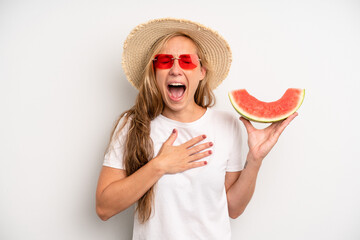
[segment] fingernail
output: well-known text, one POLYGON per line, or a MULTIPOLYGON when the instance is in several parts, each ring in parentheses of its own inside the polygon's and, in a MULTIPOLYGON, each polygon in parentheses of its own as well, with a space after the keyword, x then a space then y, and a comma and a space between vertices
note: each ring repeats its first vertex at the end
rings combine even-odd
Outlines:
POLYGON ((204 165, 207 165, 207 161, 204 161, 204 165))
POLYGON ((172 134, 176 133, 176 129, 173 129, 172 133, 174 133, 172 134))
POLYGON ((213 146, 213 143, 211 142, 208 144, 211 146, 213 146))
POLYGON ((202 136, 205 140, 206 136, 206 135, 202 135, 202 136))
POLYGON ((208 154, 212 154, 212 151, 211 150, 207 151, 210 153, 208 154))

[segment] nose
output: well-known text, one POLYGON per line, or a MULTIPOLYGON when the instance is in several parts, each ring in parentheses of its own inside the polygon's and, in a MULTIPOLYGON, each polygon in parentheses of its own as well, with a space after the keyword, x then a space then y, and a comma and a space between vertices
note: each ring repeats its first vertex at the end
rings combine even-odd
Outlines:
POLYGON ((172 75, 180 75, 182 74, 182 70, 179 64, 179 60, 178 58, 174 58, 174 63, 172 67, 171 68, 169 73, 172 75))

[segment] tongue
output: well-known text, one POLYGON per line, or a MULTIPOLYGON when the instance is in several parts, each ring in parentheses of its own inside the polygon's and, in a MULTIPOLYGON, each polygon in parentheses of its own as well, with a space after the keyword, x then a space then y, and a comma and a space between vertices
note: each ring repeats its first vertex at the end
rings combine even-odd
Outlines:
POLYGON ((183 95, 184 91, 184 87, 171 87, 169 88, 171 95, 175 98, 179 98, 183 95))

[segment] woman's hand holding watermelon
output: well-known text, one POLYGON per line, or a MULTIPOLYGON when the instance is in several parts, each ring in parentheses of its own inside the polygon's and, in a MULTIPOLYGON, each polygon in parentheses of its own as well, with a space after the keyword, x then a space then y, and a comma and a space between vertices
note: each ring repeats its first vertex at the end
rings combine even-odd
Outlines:
POLYGON ((278 122, 275 122, 263 129, 257 129, 252 125, 250 121, 242 117, 239 119, 244 123, 248 136, 248 142, 249 150, 248 161, 252 161, 256 164, 260 166, 262 161, 274 146, 278 140, 281 134, 288 125, 299 113, 295 112, 286 119, 278 122))

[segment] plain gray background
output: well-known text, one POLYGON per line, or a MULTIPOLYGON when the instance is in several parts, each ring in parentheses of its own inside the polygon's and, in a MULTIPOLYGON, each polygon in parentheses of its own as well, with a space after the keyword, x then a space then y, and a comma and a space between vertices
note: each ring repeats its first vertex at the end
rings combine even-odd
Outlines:
MULTIPOLYGON (((0 239, 88 239, 104 239, 129 240, 132 233, 133 207, 106 222, 99 220, 95 212, 95 188, 113 123, 119 114, 132 106, 137 92, 126 80, 121 65, 122 44, 129 33, 136 25, 157 17, 171 17, 184 18, 199 22, 216 30, 228 40, 233 52, 233 63, 229 76, 215 92, 218 101, 216 108, 234 112, 226 93, 232 89, 245 88, 261 100, 270 101, 276 100, 290 87, 306 88, 306 96, 298 116, 285 131, 276 146, 263 163, 254 197, 243 215, 232 221, 233 239, 259 240, 268 239, 287 240, 320 239, 335 240, 339 239, 354 240, 360 239, 359 125, 358 98, 360 75, 360 2, 347 0, 261 1, 257 0, 245 1, 159 1, 91 1, 83 0, 55 1, 43 0, 19 1, 1 0, 0 5, 0 101, 1 107, 0 150, 0 239)), ((260 128, 266 125, 256 124, 260 128)))

